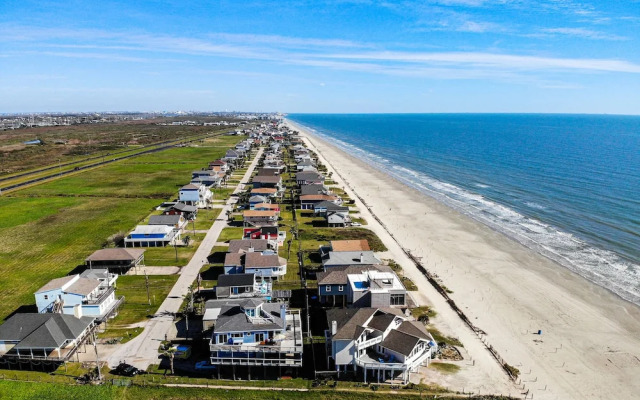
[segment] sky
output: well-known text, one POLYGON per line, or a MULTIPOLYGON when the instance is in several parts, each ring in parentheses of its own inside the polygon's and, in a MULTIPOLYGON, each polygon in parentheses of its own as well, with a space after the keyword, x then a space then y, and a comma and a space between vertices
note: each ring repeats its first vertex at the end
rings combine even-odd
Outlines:
POLYGON ((94 1, 0 0, 0 113, 96 111, 247 111, 301 113, 500 112, 640 114, 640 0, 447 0, 391 1, 344 0, 216 1, 162 0, 94 1))

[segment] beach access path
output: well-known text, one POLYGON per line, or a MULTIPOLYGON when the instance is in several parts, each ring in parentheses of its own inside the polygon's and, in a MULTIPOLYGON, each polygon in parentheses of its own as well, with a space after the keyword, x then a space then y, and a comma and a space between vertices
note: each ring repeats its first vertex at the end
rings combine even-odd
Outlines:
MULTIPOLYGON (((174 325, 176 321, 173 316, 179 312, 183 301, 183 296, 187 294, 190 286, 194 283, 200 271, 205 264, 222 230, 227 227, 226 212, 232 210, 234 205, 237 201, 236 197, 231 196, 225 204, 218 218, 211 227, 195 253, 187 265, 181 269, 180 276, 174 286, 153 317, 146 322, 145 329, 136 338, 122 345, 108 356, 107 362, 110 367, 115 367, 121 362, 126 362, 138 368, 145 370, 152 364, 158 363, 159 355, 158 349, 165 336, 172 338, 175 329, 174 325)), ((234 191, 233 195, 242 191, 249 180, 265 148, 261 147, 234 191)))
MULTIPOLYGON (((521 399, 528 391, 528 398, 543 399, 594 399, 598 398, 637 399, 640 385, 640 308, 624 300, 501 234, 469 218, 383 173, 295 125, 294 129, 303 132, 321 155, 337 169, 345 180, 346 191, 352 196, 349 186, 354 189, 397 240, 414 255, 422 258, 422 264, 433 274, 437 274, 452 292, 450 296, 476 326, 485 331, 486 335, 476 336, 457 316, 403 253, 394 256, 407 274, 420 288, 419 302, 426 301, 434 305, 439 315, 432 321, 445 333, 459 337, 475 364, 456 373, 467 392, 517 394, 521 399), (501 391, 500 376, 506 376, 493 359, 493 367, 483 361, 484 343, 491 345, 506 362, 520 370, 518 391, 501 391), (489 374, 491 378, 480 386, 465 375, 467 369, 472 370, 482 362, 479 375, 489 374)), ((376 234, 381 229, 367 213, 367 207, 360 209, 376 234)), ((389 246, 389 236, 381 232, 380 237, 394 253, 399 246, 389 246)))

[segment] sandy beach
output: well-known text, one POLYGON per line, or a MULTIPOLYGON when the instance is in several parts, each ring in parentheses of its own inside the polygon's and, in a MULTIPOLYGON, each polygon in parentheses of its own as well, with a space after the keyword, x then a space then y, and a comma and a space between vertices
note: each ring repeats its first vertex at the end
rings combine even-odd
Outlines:
MULTIPOLYGON (((395 258, 421 290, 412 294, 418 303, 433 305, 439 314, 433 322, 445 334, 458 337, 464 343, 465 367, 445 382, 448 389, 487 393, 507 394, 522 398, 551 399, 640 399, 640 308, 620 298, 514 241, 416 191, 305 131, 295 123, 292 128, 301 132, 311 147, 334 174, 332 178, 356 201, 370 229, 376 232, 390 249, 385 258, 395 258), (400 245, 422 259, 422 263, 430 272, 438 275, 444 285, 453 292, 450 296, 476 326, 487 334, 477 335, 462 321, 403 252, 400 245), (490 344, 508 364, 518 367, 521 373, 517 383, 513 383, 487 349, 490 344), (370 214, 375 214, 384 227, 370 214)), ((432 370, 425 370, 426 382, 432 370)))

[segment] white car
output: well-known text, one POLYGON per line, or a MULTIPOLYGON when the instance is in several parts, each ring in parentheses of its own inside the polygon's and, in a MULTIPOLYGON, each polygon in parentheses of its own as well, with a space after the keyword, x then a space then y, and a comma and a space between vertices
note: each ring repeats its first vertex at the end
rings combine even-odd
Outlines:
POLYGON ((362 226, 362 224, 358 222, 353 222, 352 221, 351 226, 355 226, 357 227, 362 226))

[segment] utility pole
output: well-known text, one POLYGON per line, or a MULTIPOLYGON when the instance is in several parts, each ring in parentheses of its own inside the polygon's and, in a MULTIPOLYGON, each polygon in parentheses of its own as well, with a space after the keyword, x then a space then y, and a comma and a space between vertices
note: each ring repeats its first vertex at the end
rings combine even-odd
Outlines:
POLYGON ((149 289, 149 282, 147 274, 145 269, 144 273, 145 275, 145 282, 148 299, 148 303, 151 307, 151 301, 149 289))
POLYGON ((98 351, 97 346, 97 340, 95 330, 93 332, 93 341, 94 349, 96 357, 96 363, 98 371, 98 379, 100 382, 103 378, 102 377, 100 366, 98 351))

